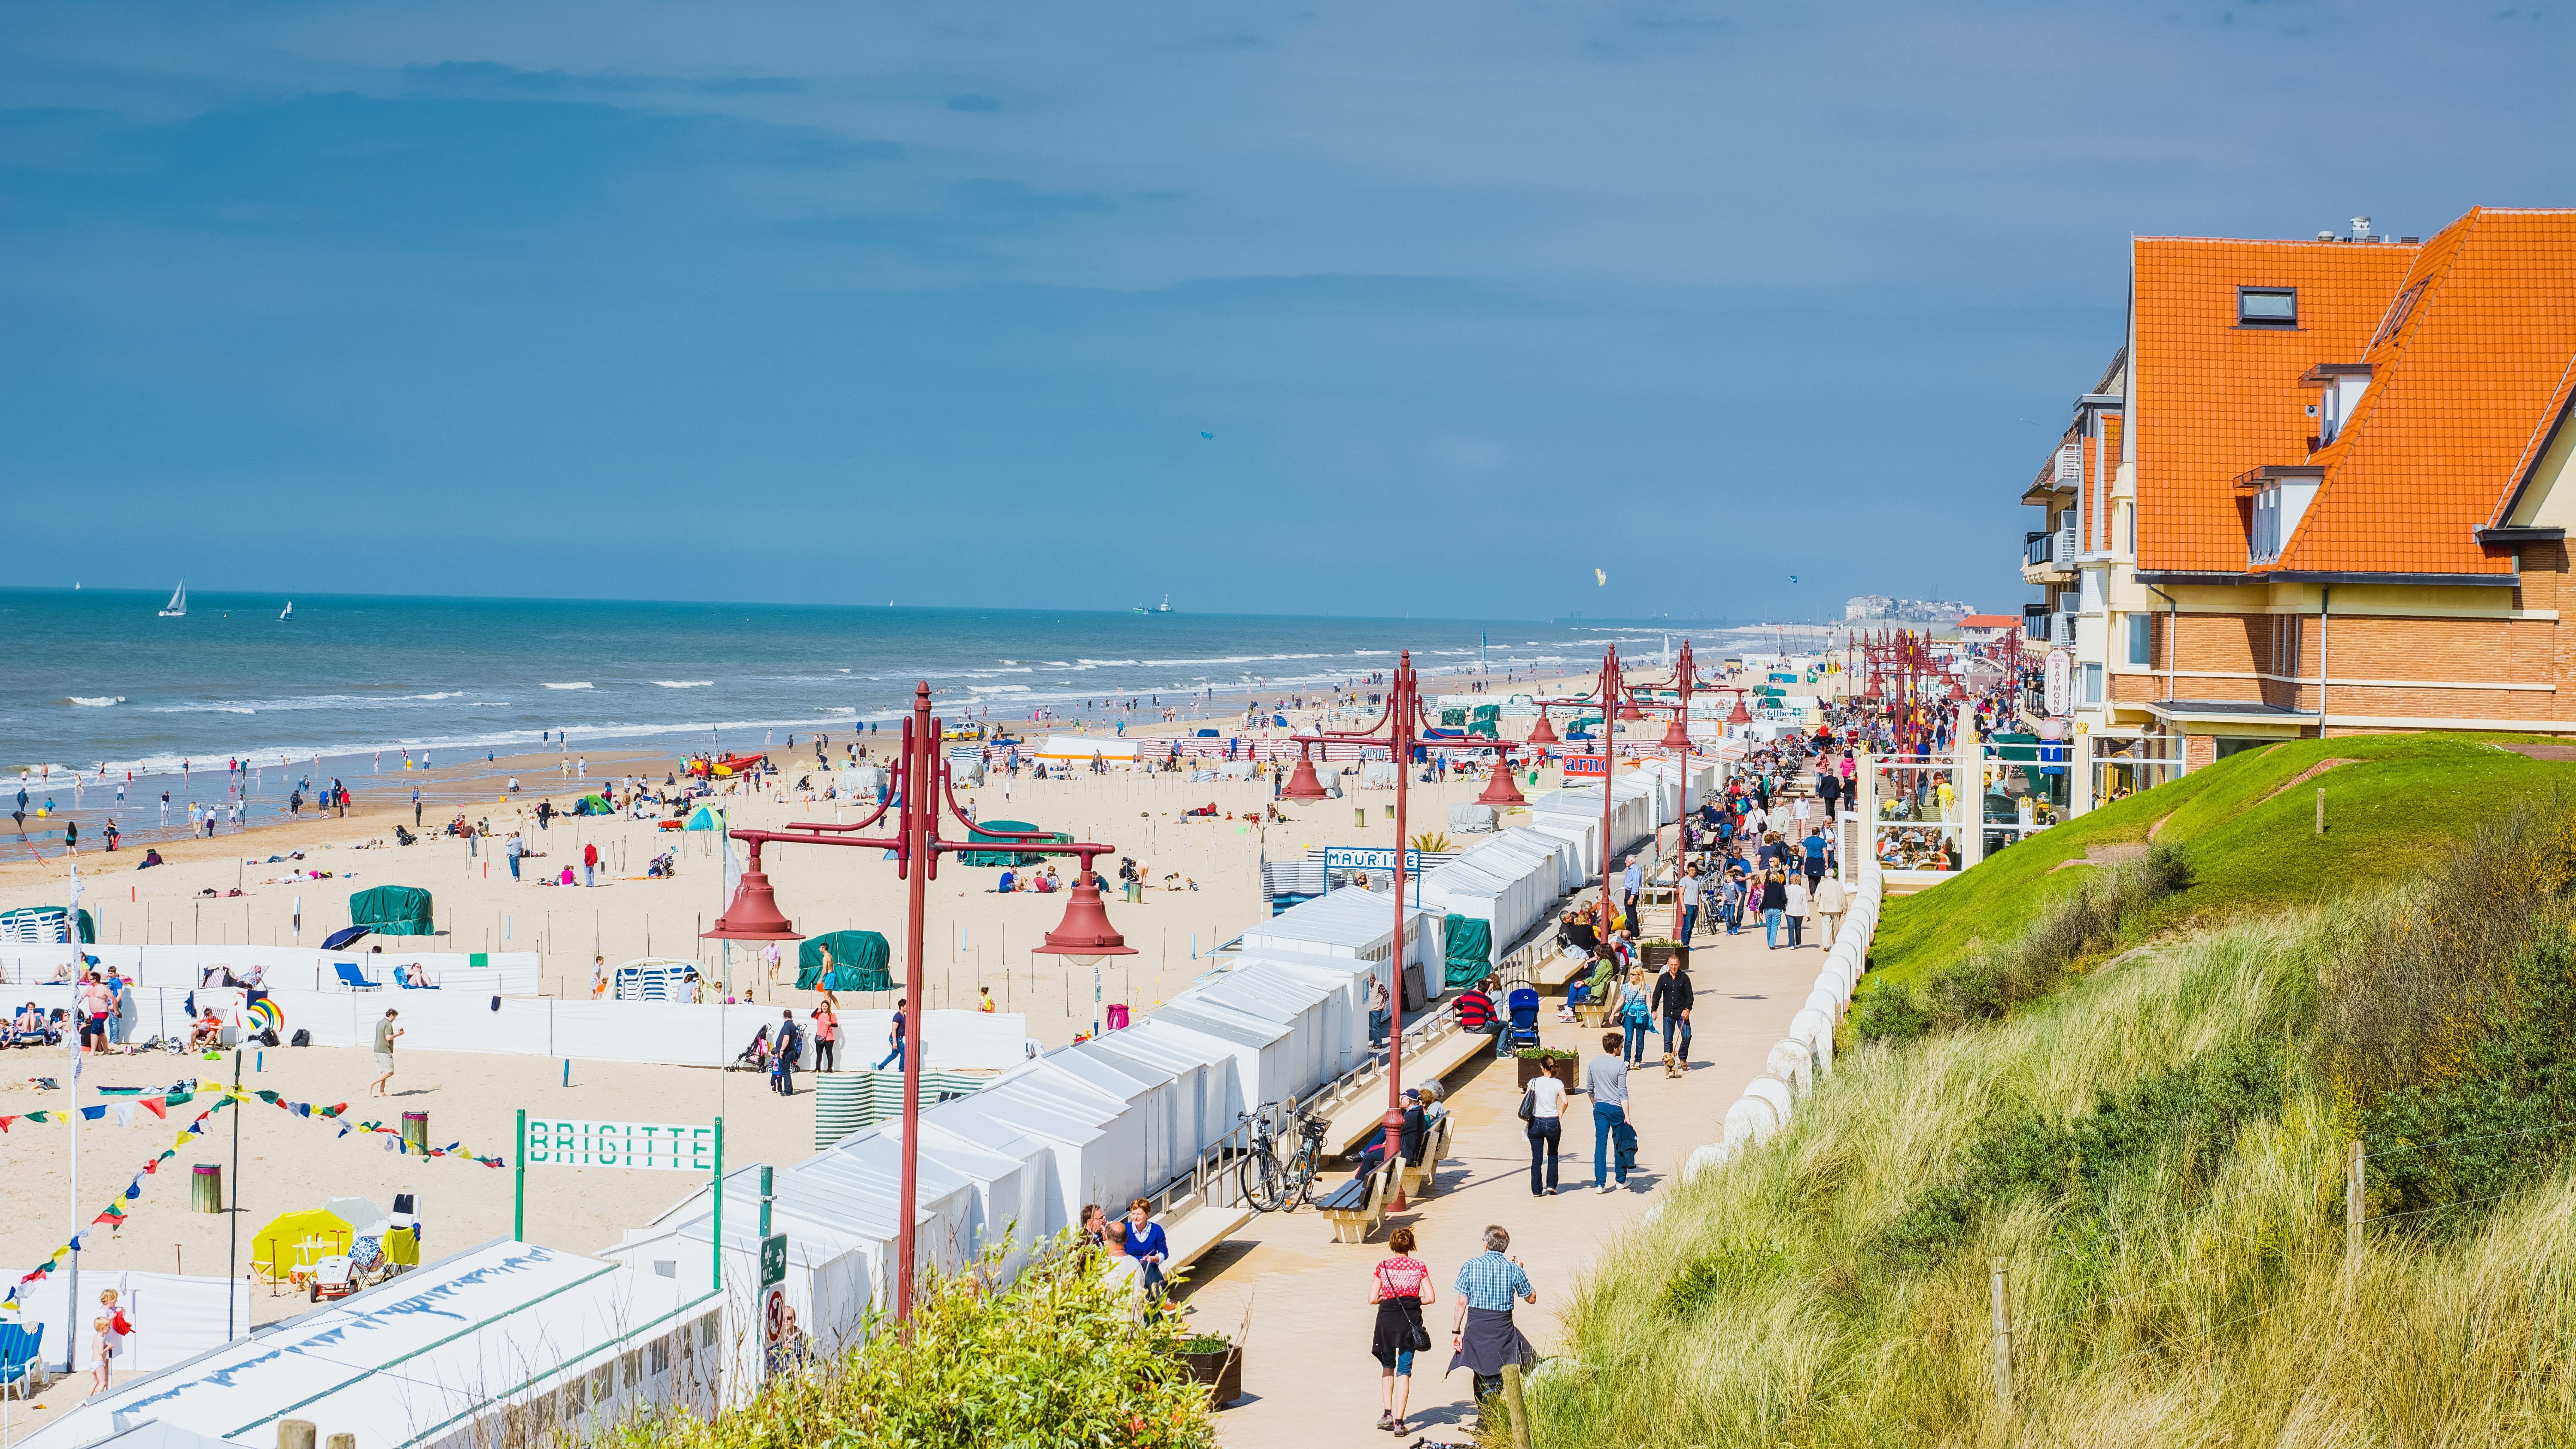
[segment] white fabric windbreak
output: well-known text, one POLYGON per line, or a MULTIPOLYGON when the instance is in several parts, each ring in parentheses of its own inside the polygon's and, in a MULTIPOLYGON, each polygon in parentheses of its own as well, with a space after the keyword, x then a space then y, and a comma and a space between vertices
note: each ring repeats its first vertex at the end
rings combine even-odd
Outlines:
MULTIPOLYGON (((245 1332, 251 1325, 248 1280, 92 1268, 81 1275, 83 1301, 73 1342, 73 1372, 85 1372, 94 1367, 91 1321, 98 1315, 99 1293, 112 1288, 119 1293, 119 1306, 136 1329, 121 1348, 117 1369, 148 1372, 170 1367, 228 1342, 226 1299, 232 1297, 231 1330, 245 1332)), ((58 1363, 66 1328, 65 1301, 69 1275, 57 1272, 22 1286, 16 1322, 29 1329, 44 1326, 43 1353, 48 1362, 58 1363)), ((9 1281, 16 1282, 21 1273, 10 1272, 9 1281)))

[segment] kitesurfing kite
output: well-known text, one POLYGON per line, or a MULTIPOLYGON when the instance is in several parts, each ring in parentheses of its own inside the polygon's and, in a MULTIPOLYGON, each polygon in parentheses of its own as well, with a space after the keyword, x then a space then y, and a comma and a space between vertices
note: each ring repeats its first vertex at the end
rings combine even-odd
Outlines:
POLYGON ((1601 586, 1606 586, 1606 572, 1596 567, 1596 583, 1601 586))
POLYGON ((1204 440, 1213 440, 1215 435, 1210 431, 1202 431, 1200 435, 1204 440))

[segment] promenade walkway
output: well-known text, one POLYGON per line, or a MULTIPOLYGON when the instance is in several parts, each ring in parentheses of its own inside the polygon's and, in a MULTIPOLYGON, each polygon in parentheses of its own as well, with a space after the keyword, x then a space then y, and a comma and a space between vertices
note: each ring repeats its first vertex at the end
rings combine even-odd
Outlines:
MULTIPOLYGON (((1481 1056, 1448 1077, 1456 1133, 1435 1197, 1414 1202, 1363 1245, 1335 1245, 1327 1222, 1312 1212, 1260 1215, 1200 1263, 1190 1298, 1198 1325, 1230 1333, 1250 1309, 1244 1401, 1218 1415, 1221 1439, 1228 1449, 1294 1449, 1399 1442, 1374 1428, 1380 1408, 1379 1369, 1368 1350, 1375 1309, 1368 1303, 1370 1266, 1386 1254, 1386 1231, 1410 1225, 1438 1286, 1439 1302, 1427 1312, 1436 1348, 1417 1359, 1409 1425, 1433 1438, 1465 1440, 1473 1414, 1469 1373, 1446 1374, 1453 1277, 1489 1223, 1505 1226, 1539 1293, 1539 1303, 1519 1309, 1519 1323, 1543 1355, 1561 1348, 1558 1314, 1612 1239, 1647 1211, 1691 1149, 1720 1137, 1721 1115, 1753 1078, 1807 996, 1825 953, 1817 946, 1766 952, 1758 928, 1733 938, 1703 936, 1694 950, 1695 1024, 1692 1071, 1677 1081, 1661 1075, 1659 1046, 1633 1075, 1631 1115, 1640 1135, 1640 1167, 1627 1192, 1603 1196, 1591 1190, 1592 1131, 1588 1098, 1577 1098, 1567 1119, 1559 1196, 1533 1199, 1528 1189, 1528 1152, 1511 1062, 1481 1056)), ((1552 1009, 1542 1031, 1546 1043, 1598 1053, 1599 1031, 1554 1023, 1552 1009)))

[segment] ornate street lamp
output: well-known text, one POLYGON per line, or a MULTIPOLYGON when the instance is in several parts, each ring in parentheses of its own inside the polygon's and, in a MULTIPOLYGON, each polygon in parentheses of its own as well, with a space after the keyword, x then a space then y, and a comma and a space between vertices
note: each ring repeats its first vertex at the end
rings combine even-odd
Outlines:
POLYGON ((782 831, 735 829, 727 834, 749 845, 749 863, 732 902, 704 938, 722 940, 791 940, 799 937, 781 911, 761 861, 764 844, 787 843, 867 848, 892 852, 909 887, 905 921, 905 998, 914 1005, 904 1017, 902 1120, 895 1303, 897 1322, 907 1324, 914 1297, 920 1090, 926 1003, 923 984, 927 886, 942 854, 976 850, 1080 857, 1079 873, 1060 924, 1032 954, 1050 954, 1095 967, 1106 956, 1135 954, 1110 924, 1097 887, 1096 857, 1114 851, 1112 844, 1050 842, 1043 832, 994 831, 977 826, 955 799, 952 770, 941 749, 941 721, 930 715, 930 688, 924 680, 917 687, 911 716, 903 722, 890 800, 859 823, 792 822, 782 831), (969 833, 968 841, 946 841, 939 836, 938 810, 942 802, 969 833), (899 832, 890 838, 861 835, 893 810, 899 832))
POLYGON ((1302 742, 1298 761, 1281 793, 1281 799, 1302 803, 1310 803, 1329 798, 1328 793, 1322 785, 1310 757, 1311 746, 1302 742))

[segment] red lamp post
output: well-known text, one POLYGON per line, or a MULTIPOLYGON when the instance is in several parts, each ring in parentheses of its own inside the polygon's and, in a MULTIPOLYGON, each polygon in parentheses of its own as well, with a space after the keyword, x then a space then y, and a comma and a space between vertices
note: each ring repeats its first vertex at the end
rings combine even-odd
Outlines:
POLYGON ((1103 843, 1048 843, 1041 833, 981 831, 957 803, 949 764, 941 753, 941 722, 930 715, 930 688, 925 680, 917 686, 912 715, 903 724, 890 801, 858 823, 791 822, 784 831, 746 829, 727 832, 750 847, 750 858, 735 897, 704 938, 723 940, 792 940, 800 937, 780 910, 760 857, 764 844, 785 843, 859 847, 895 852, 899 877, 907 881, 905 993, 903 1125, 898 1213, 897 1321, 908 1322, 914 1291, 920 1080, 926 1007, 923 985, 927 887, 942 853, 1003 848, 1022 853, 1076 855, 1081 861, 1062 921, 1033 954, 1055 954, 1082 966, 1112 955, 1136 954, 1110 924, 1100 897, 1094 859, 1116 848, 1103 843), (938 809, 942 802, 979 839, 948 841, 939 836, 938 809), (860 835, 891 810, 897 811, 897 833, 889 838, 860 835))
POLYGON ((1553 728, 1547 712, 1547 705, 1541 703, 1537 722, 1523 743, 1535 746, 1559 743, 1559 737, 1553 728))
MULTIPOLYGON (((1301 743, 1301 765, 1281 797, 1302 799, 1323 798, 1321 789, 1303 755, 1313 744, 1334 741, 1388 745, 1396 763, 1396 844, 1393 866, 1395 925, 1387 1075, 1389 1104, 1381 1120, 1390 1154, 1398 1150, 1403 1123, 1401 1068, 1403 1027, 1403 969, 1406 956, 1409 782, 1414 750, 1423 742, 1419 731, 1425 727, 1418 678, 1407 650, 1402 653, 1392 677, 1384 715, 1366 731, 1320 731, 1316 734, 1292 736, 1301 743), (1294 793, 1300 780, 1314 787, 1312 795, 1294 793)), ((1508 778, 1508 744, 1497 736, 1495 740, 1441 738, 1441 747, 1503 750, 1501 782, 1514 802, 1520 799, 1508 778)), ((1407 1203, 1399 1180, 1391 1208, 1403 1212, 1407 1203)), ((1484 803, 1493 803, 1498 793, 1490 781, 1484 803)))
POLYGON ((1300 757, 1287 783, 1281 791, 1281 798, 1300 803, 1309 803, 1328 798, 1310 758, 1310 746, 1301 742, 1300 757))

